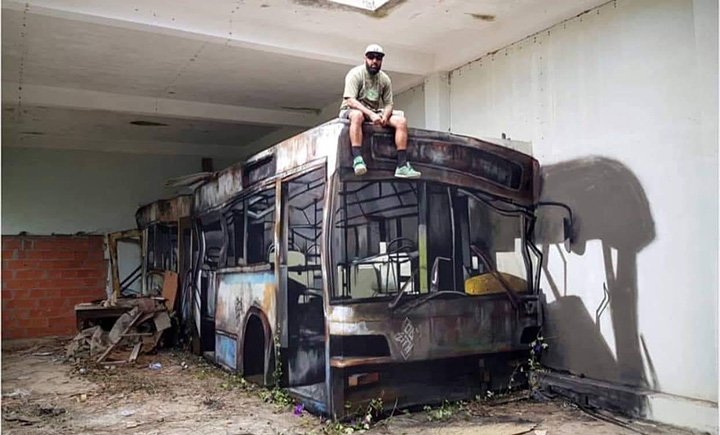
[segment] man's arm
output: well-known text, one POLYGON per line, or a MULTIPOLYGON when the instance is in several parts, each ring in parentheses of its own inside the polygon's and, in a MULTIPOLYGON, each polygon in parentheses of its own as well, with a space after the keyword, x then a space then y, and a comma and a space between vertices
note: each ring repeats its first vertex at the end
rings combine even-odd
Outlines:
POLYGON ((383 112, 382 119, 382 125, 386 125, 392 115, 393 111, 393 97, 392 84, 390 79, 385 75, 386 79, 386 83, 383 87, 383 101, 385 105, 383 112))
POLYGON ((355 98, 350 97, 345 99, 346 103, 351 109, 355 109, 360 111, 369 119, 374 123, 378 123, 382 119, 381 116, 369 109, 363 104, 355 98))
POLYGON ((382 125, 386 125, 388 121, 392 115, 393 111, 393 106, 392 104, 388 104, 384 107, 382 115, 382 125))

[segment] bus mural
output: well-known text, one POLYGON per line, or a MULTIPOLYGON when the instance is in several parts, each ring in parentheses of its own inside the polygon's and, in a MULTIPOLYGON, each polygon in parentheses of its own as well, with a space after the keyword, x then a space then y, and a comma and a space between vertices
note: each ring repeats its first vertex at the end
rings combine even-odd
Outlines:
POLYGON ((544 298, 539 288, 539 252, 532 241, 539 182, 538 162, 530 156, 490 142, 443 132, 409 129, 408 159, 422 171, 422 179, 404 180, 393 177, 396 150, 389 130, 364 124, 362 153, 370 171, 361 177, 352 172, 347 120, 334 120, 300 134, 204 180, 194 191, 191 216, 182 250, 180 312, 194 350, 219 365, 266 386, 275 382, 273 374, 282 373, 281 385, 310 409, 337 419, 375 398, 382 398, 385 405, 399 407, 470 397, 505 384, 517 361, 526 359, 528 346, 542 326, 544 298))

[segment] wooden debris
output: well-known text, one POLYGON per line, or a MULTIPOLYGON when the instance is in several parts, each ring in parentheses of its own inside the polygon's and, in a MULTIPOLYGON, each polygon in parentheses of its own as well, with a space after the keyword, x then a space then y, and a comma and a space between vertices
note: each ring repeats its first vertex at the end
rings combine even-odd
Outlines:
POLYGON ((171 271, 166 270, 164 273, 164 278, 162 292, 162 297, 167 300, 166 305, 168 310, 173 311, 175 306, 178 284, 178 274, 171 271))
POLYGON ((136 361, 139 353, 142 346, 142 341, 137 343, 134 347, 128 360, 128 362, 132 362, 131 363, 136 361))
MULTIPOLYGON (((97 362, 101 362, 105 358, 107 357, 112 350, 122 339, 122 335, 128 333, 129 331, 135 324, 140 318, 142 316, 142 312, 138 311, 135 316, 130 322, 125 329, 120 335, 120 337, 117 342, 112 342, 105 352, 97 359, 97 362)), ((121 320, 119 318, 118 322, 121 320)))

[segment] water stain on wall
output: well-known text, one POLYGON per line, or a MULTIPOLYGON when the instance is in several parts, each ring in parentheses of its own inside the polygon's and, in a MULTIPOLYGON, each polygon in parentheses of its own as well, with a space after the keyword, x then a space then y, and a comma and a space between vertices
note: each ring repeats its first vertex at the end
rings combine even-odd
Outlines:
POLYGON ((471 13, 467 13, 465 14, 469 15, 474 18, 483 21, 490 22, 494 22, 496 17, 493 15, 485 14, 471 13))

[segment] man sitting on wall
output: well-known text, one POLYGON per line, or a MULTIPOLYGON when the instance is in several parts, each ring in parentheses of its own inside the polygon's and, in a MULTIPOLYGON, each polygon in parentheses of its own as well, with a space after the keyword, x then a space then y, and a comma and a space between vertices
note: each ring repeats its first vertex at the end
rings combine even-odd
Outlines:
POLYGON ((367 167, 361 155, 362 133, 362 123, 366 120, 378 126, 389 126, 395 128, 395 140, 398 157, 398 164, 394 176, 401 178, 419 178, 421 173, 413 169, 407 161, 407 120, 399 114, 393 114, 393 98, 391 81, 388 75, 381 71, 382 62, 384 55, 383 48, 376 44, 370 44, 365 51, 365 64, 353 68, 346 76, 342 103, 339 117, 350 120, 350 138, 353 161, 353 168, 356 175, 361 175, 367 173, 367 167))

